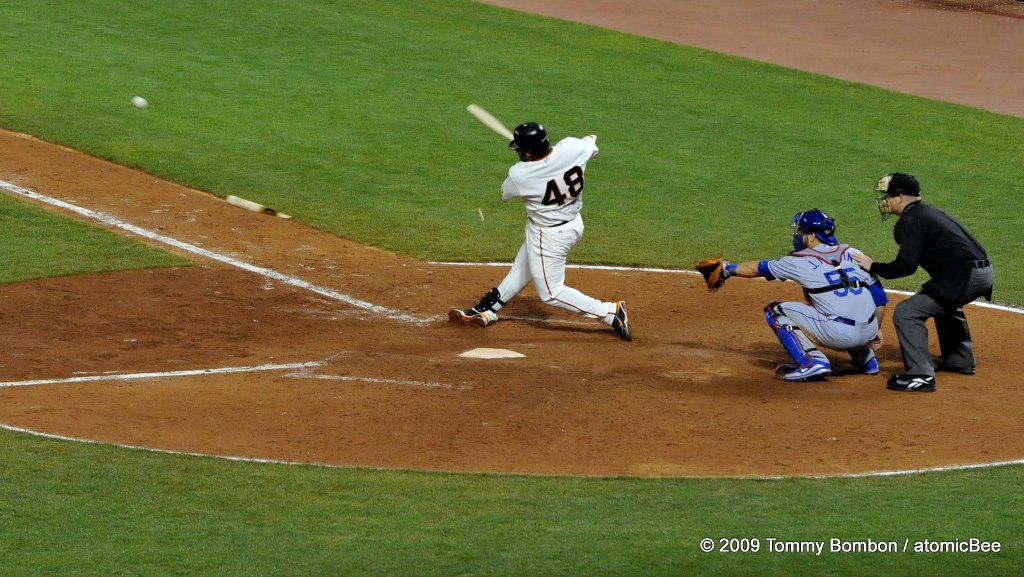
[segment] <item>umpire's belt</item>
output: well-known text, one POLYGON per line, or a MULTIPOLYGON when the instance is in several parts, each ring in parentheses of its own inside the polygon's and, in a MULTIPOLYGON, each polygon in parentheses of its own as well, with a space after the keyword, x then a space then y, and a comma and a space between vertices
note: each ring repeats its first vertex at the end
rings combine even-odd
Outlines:
MULTIPOLYGON (((859 323, 851 319, 845 317, 839 316, 835 316, 832 320, 851 326, 855 326, 859 323)), ((876 315, 873 313, 863 324, 868 325, 876 319, 876 315)))
POLYGON ((988 268, 991 264, 988 259, 979 260, 971 261, 971 268, 980 269, 988 268))

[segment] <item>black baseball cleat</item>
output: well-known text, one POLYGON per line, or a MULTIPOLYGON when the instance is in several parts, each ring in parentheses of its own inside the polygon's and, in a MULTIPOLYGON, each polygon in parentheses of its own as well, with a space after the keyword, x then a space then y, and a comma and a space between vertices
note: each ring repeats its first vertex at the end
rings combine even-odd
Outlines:
POLYGON ((941 356, 937 361, 936 370, 939 371, 965 375, 973 375, 977 373, 974 367, 956 367, 945 364, 944 360, 941 356))
POLYGON ((976 369, 968 367, 954 367, 943 365, 938 365, 935 370, 939 371, 953 373, 964 375, 976 375, 976 369))
POLYGON ((629 326, 627 309, 625 301, 618 301, 617 308, 611 325, 622 340, 631 342, 632 338, 629 326))
POLYGON ((896 374, 889 378, 887 385, 887 389, 898 391, 933 392, 936 390, 936 379, 932 376, 926 375, 896 374))

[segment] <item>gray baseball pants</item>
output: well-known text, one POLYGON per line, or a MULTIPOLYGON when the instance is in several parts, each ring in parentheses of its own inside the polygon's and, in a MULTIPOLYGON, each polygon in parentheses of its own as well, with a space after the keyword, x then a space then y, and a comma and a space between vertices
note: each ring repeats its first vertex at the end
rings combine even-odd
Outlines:
MULTIPOLYGON (((928 330, 925 322, 930 318, 934 318, 943 363, 947 366, 959 368, 975 368, 976 364, 973 345, 967 320, 961 307, 951 308, 940 303, 927 294, 919 292, 902 302, 896 305, 892 318, 900 344, 906 374, 935 376, 935 368, 933 359, 929 351, 928 330)), ((967 292, 972 301, 986 292, 992 285, 994 278, 993 268, 975 269, 972 273, 967 292)))

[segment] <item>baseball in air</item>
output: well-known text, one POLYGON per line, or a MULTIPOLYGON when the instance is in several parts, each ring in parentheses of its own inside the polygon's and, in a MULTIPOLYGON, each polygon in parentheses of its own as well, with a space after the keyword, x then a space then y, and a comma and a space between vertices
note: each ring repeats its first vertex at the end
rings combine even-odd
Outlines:
POLYGON ((134 96, 131 100, 132 105, 138 108, 143 109, 148 106, 148 101, 144 98, 140 96, 134 96))

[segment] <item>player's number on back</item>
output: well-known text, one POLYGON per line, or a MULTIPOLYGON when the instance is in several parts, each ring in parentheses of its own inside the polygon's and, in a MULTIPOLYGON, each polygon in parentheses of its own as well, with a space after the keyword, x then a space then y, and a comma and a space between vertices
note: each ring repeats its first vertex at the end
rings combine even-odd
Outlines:
POLYGON ((563 205, 576 200, 582 192, 584 184, 584 176, 582 168, 578 166, 574 166, 561 175, 564 182, 565 190, 560 186, 556 179, 552 179, 547 182, 545 194, 541 204, 546 205, 563 205))
MULTIPOLYGON (((837 297, 844 297, 850 295, 850 294, 857 295, 862 293, 865 288, 858 286, 836 290, 832 293, 837 297)), ((824 274, 827 283, 831 285, 840 284, 842 280, 840 273, 837 271, 829 271, 824 274)), ((849 275, 854 274, 856 269, 850 267, 842 269, 849 275)))

